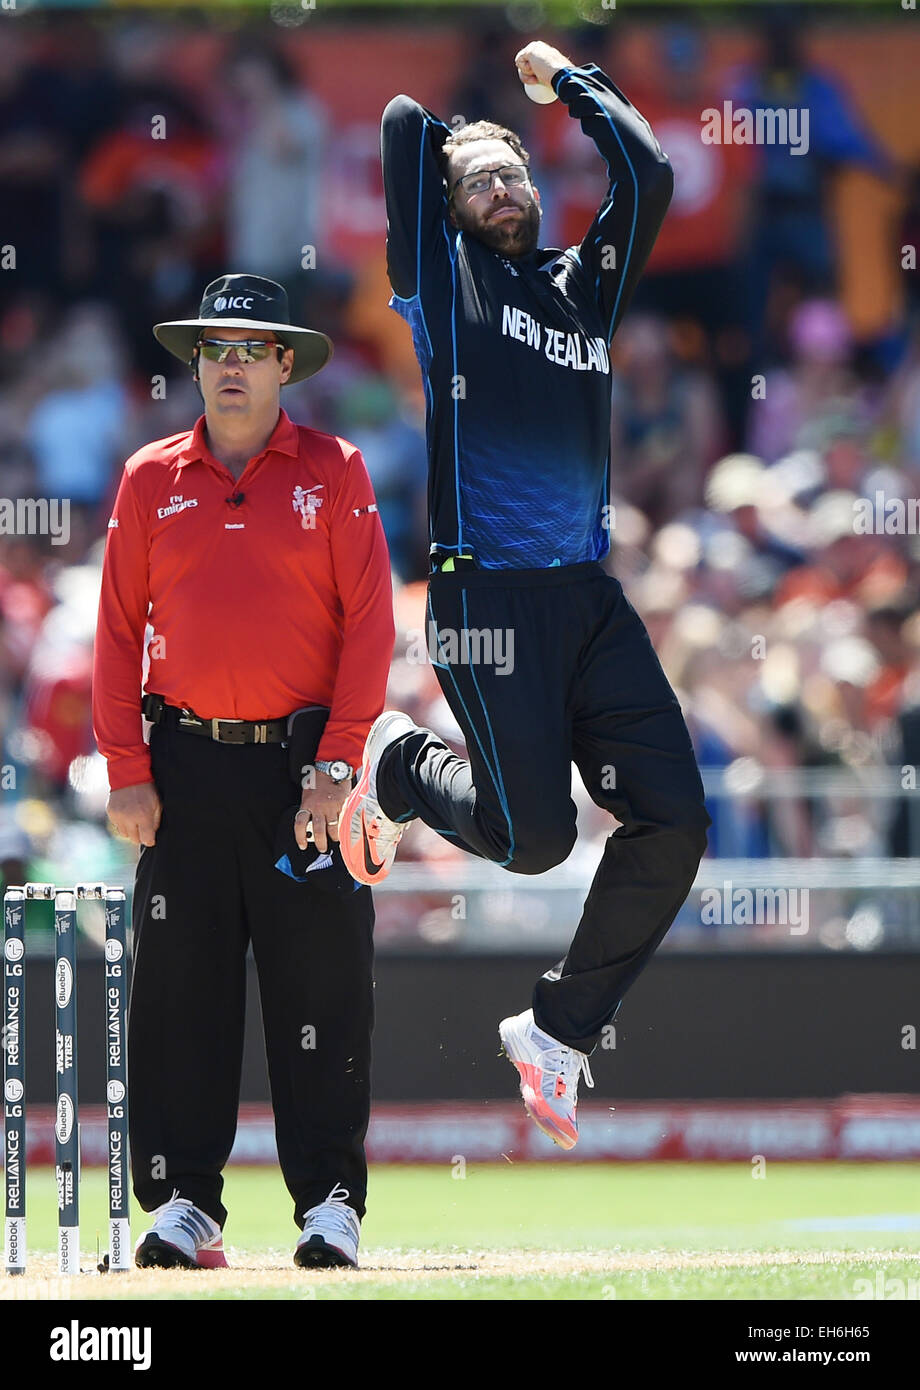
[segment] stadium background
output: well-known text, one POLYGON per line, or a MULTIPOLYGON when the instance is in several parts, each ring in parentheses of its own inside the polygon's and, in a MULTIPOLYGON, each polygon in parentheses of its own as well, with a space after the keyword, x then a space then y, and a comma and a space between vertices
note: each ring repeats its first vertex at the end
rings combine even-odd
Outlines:
MULTIPOLYGON (((377 125, 386 100, 403 89, 445 117, 496 117, 522 132, 547 209, 541 241, 562 246, 580 238, 603 192, 602 161, 560 107, 533 109, 512 72, 513 52, 535 34, 607 69, 650 120, 676 167, 676 199, 642 287, 614 344, 613 547, 609 562, 642 615, 684 706, 704 772, 714 828, 698 884, 655 962, 624 1005, 609 1047, 599 1053, 578 1157, 916 1157, 920 1152, 916 1012, 920 936, 917 793, 920 681, 917 534, 856 534, 855 498, 916 499, 920 456, 920 367, 917 274, 905 252, 920 234, 920 143, 911 94, 920 55, 920 20, 908 10, 842 7, 590 8, 549 24, 537 6, 346 12, 320 2, 314 10, 145 12, 16 7, 0 14, 0 245, 16 247, 16 266, 0 272, 0 495, 71 499, 71 539, 0 534, 0 865, 4 879, 132 881, 132 856, 105 832, 105 779, 89 728, 91 648, 105 525, 123 461, 140 443, 190 427, 200 408, 191 380, 152 340, 151 323, 189 314, 213 274, 246 268, 286 282, 295 320, 328 331, 337 345, 331 368, 281 399, 294 418, 357 442, 374 480, 393 556, 399 629, 388 699, 450 738, 456 734, 430 667, 411 659, 423 627, 425 470, 421 392, 407 327, 388 309, 377 125), (700 113, 725 101, 793 103, 805 86, 830 115, 835 140, 800 157, 700 140, 700 113), (748 922, 730 894, 782 890, 778 911, 748 922), (704 909, 706 888, 722 894, 722 922, 704 909), (806 929, 786 908, 808 889, 806 929), (166 139, 151 139, 153 117, 165 116, 166 139)), ((373 1158, 554 1156, 521 1121, 506 1063, 496 1057, 496 1020, 528 999, 531 979, 564 951, 610 824, 579 789, 580 841, 566 866, 526 884, 467 860, 422 825, 412 826, 389 884, 377 893, 378 1021, 373 1158)), ((85 907, 82 1096, 101 1099, 100 922, 85 907)), ((255 1011, 245 1069, 241 1156, 271 1156, 255 1011)), ((33 1095, 51 1101, 50 961, 30 993, 33 1095)), ((35 910, 29 950, 50 949, 50 923, 35 910)), ((87 1163, 102 1141, 91 1117, 83 1129, 87 1163)), ((47 1157, 48 1126, 35 1126, 35 1157, 47 1157)))

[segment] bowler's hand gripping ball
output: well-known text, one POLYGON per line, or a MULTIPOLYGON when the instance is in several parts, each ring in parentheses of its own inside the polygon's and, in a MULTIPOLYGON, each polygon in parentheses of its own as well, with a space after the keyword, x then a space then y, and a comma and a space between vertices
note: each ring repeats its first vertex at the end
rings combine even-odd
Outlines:
POLYGON ((538 104, 550 104, 558 99, 556 92, 551 87, 539 82, 534 83, 523 83, 524 90, 528 97, 534 102, 538 104))

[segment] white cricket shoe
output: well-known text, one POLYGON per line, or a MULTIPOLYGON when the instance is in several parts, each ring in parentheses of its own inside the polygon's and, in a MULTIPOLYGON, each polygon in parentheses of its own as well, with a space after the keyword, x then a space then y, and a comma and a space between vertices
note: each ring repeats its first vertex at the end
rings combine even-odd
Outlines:
POLYGON ((154 1211, 154 1225, 138 1240, 135 1250, 135 1262, 138 1267, 183 1268, 226 1268, 227 1264, 223 1248, 221 1227, 188 1199, 179 1197, 176 1189, 171 1199, 154 1211))
POLYGON ((325 1201, 310 1209, 306 1214, 303 1230, 294 1252, 294 1263, 299 1267, 357 1267, 357 1257, 360 1234, 360 1219, 355 1211, 347 1202, 349 1191, 337 1183, 325 1201))
POLYGON ((387 876, 394 860, 397 848, 407 823, 397 823, 384 814, 377 800, 376 776, 380 758, 387 747, 403 734, 415 731, 417 727, 407 715, 398 711, 387 711, 380 715, 371 726, 364 749, 360 774, 357 784, 344 803, 339 819, 340 850, 346 867, 351 876, 362 884, 374 885, 387 876))
POLYGON ((594 1087, 587 1054, 563 1045, 535 1025, 532 1008, 519 1015, 507 1018, 499 1026, 500 1037, 506 1054, 519 1072, 521 1095, 528 1114, 540 1129, 565 1150, 575 1147, 578 1136, 576 1115, 578 1079, 583 1074, 588 1087, 594 1087))

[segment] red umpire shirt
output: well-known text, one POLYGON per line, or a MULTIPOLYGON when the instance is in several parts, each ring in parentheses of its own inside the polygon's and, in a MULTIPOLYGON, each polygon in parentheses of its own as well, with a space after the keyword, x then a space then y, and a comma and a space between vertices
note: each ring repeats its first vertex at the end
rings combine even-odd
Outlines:
POLYGON ((108 528, 94 657, 94 729, 99 749, 107 759, 111 790, 153 780, 148 749, 142 735, 139 682, 147 624, 152 626, 146 689, 205 718, 273 719, 312 703, 332 709, 316 757, 359 765, 368 728, 383 707, 395 635, 388 549, 361 451, 341 438, 294 424, 283 409, 265 450, 249 461, 238 480, 207 450, 203 415, 192 430, 145 445, 127 461, 108 528))

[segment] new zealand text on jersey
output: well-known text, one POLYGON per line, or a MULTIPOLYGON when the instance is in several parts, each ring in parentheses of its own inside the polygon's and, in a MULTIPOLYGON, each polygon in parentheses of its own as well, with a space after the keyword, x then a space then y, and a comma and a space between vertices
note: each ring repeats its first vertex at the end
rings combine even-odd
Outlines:
POLYGON ((577 333, 567 332, 542 324, 525 311, 515 306, 503 305, 502 334, 517 339, 537 351, 542 351, 548 360, 579 371, 595 371, 608 375, 610 370, 607 346, 602 336, 589 338, 577 333))

